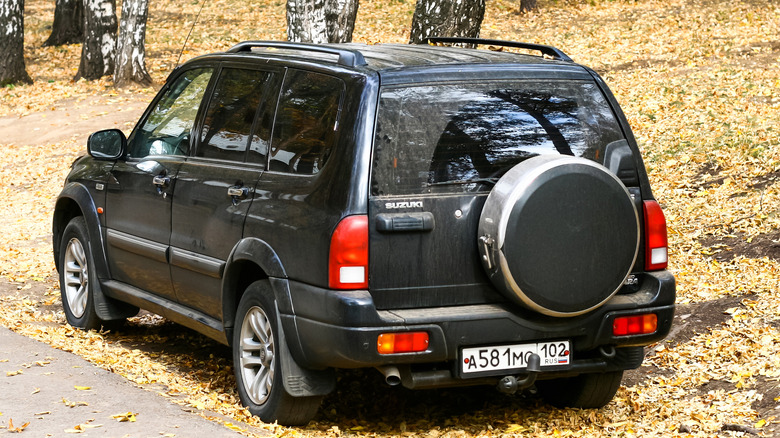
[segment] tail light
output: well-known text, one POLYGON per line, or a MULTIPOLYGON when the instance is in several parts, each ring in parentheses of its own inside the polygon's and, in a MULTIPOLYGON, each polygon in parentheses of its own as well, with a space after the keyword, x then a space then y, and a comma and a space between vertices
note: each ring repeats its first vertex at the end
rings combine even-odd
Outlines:
POLYGON ((429 344, 429 336, 427 332, 404 332, 402 333, 383 333, 378 336, 377 343, 377 350, 379 354, 394 354, 427 351, 429 344))
POLYGON ((647 271, 661 270, 666 268, 668 263, 668 245, 666 223, 664 215, 659 204, 655 201, 644 201, 645 246, 645 267, 647 271))
POLYGON ((358 215, 360 216, 349 216, 341 220, 332 235, 329 256, 329 285, 331 289, 364 289, 368 287, 368 216, 358 215))
POLYGON ((655 333, 657 329, 657 314, 643 314, 641 315, 637 315, 618 317, 613 321, 613 336, 623 336, 649 334, 655 333))

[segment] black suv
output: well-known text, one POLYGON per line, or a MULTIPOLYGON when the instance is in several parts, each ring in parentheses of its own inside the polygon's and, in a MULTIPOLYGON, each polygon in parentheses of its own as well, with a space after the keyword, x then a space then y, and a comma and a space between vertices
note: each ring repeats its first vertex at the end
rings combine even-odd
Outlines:
POLYGON ((612 400, 625 370, 641 365, 644 346, 662 339, 671 328, 676 286, 667 266, 666 219, 653 197, 637 144, 619 105, 600 77, 553 47, 505 41, 437 38, 424 45, 305 44, 255 41, 241 43, 226 52, 197 57, 175 70, 127 139, 118 129, 95 132, 88 141, 89 155, 76 160, 57 202, 53 222, 53 243, 67 321, 86 330, 135 315, 142 307, 232 346, 240 401, 263 420, 299 425, 312 419, 323 397, 335 388, 336 369, 374 367, 384 374, 387 384, 415 388, 493 384, 505 393, 534 388, 550 403, 561 406, 600 407, 612 400), (544 56, 510 53, 512 47, 539 51, 544 56), (455 46, 494 46, 487 50, 455 46))

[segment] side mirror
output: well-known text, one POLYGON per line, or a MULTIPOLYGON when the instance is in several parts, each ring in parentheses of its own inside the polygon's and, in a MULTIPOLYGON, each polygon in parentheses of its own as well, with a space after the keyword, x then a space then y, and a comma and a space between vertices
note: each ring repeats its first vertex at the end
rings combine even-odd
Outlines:
POLYGON ((125 155, 127 148, 127 138, 121 130, 115 129, 104 130, 98 131, 90 135, 87 144, 87 148, 90 155, 96 159, 105 160, 112 160, 120 158, 125 155))

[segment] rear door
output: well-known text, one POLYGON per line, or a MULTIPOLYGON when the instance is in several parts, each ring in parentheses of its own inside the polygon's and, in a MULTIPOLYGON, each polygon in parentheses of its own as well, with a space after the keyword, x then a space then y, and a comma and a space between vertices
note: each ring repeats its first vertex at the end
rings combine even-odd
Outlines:
POLYGON ((174 193, 170 257, 172 280, 179 303, 217 318, 221 315, 220 292, 225 262, 236 243, 241 239, 245 217, 255 195, 255 184, 266 166, 274 111, 278 94, 278 72, 255 69, 239 65, 225 65, 220 71, 204 112, 202 125, 198 130, 195 154, 180 165, 174 193))
POLYGON ((370 289, 378 308, 430 307, 503 301, 484 273, 477 247, 477 227, 486 198, 495 183, 504 173, 523 160, 540 154, 560 154, 580 156, 600 161, 607 143, 624 138, 609 106, 595 83, 581 80, 503 80, 395 86, 386 86, 381 91, 375 135, 369 215, 370 239, 370 289))

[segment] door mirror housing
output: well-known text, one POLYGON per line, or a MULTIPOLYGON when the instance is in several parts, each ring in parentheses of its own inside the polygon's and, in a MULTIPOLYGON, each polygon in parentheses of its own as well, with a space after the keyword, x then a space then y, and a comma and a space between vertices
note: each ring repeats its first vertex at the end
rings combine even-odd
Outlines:
POLYGON ((87 144, 87 148, 90 155, 95 158, 101 160, 114 160, 125 156, 127 149, 127 139, 124 133, 118 129, 108 129, 95 132, 90 135, 87 144))

